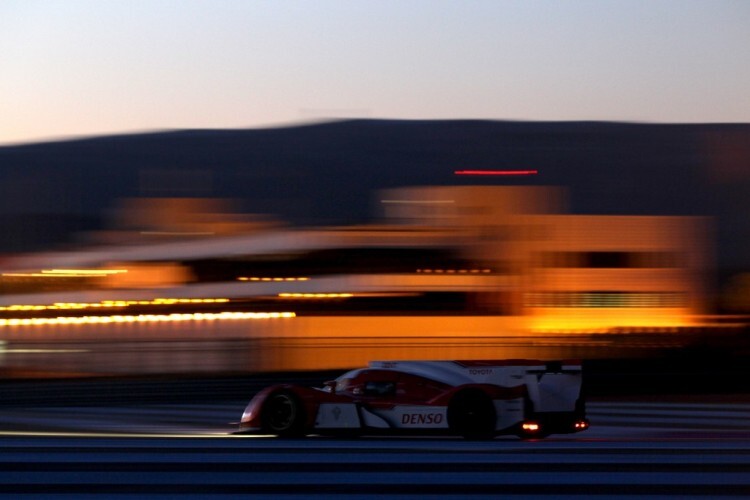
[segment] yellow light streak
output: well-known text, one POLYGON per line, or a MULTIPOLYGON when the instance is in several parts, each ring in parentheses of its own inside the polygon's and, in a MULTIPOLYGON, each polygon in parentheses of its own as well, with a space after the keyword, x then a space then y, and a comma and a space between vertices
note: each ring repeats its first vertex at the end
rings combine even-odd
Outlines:
POLYGON ((426 274, 488 274, 492 273, 492 270, 487 268, 479 269, 433 269, 428 268, 424 269, 417 269, 416 272, 426 274))
POLYGON ((150 438, 187 439, 210 439, 214 440, 218 438, 233 439, 276 439, 276 435, 240 434, 228 432, 212 431, 193 432, 187 433, 180 431, 176 431, 172 433, 165 432, 155 426, 153 432, 101 431, 96 432, 84 431, 0 431, 0 436, 63 437, 105 437, 150 438))
POLYGON ((237 280, 239 281, 262 282, 283 282, 304 281, 308 281, 311 279, 308 277, 238 277, 237 280))
POLYGON ((293 298, 316 299, 341 298, 349 298, 355 295, 351 293, 280 293, 277 295, 281 298, 293 298))
POLYGON ((22 277, 45 278, 79 278, 83 277, 90 278, 105 277, 117 274, 127 273, 128 271, 124 269, 105 270, 93 269, 49 269, 38 272, 22 273, 24 272, 12 273, 2 273, 2 277, 22 277))
POLYGON ((124 308, 136 305, 158 305, 189 304, 213 304, 226 303, 230 301, 228 298, 158 298, 151 300, 104 300, 97 303, 68 303, 58 302, 48 305, 20 305, 0 306, 0 311, 31 311, 54 310, 78 310, 90 308, 124 308))
POLYGON ((87 316, 79 317, 33 318, 22 318, 0 319, 0 327, 28 326, 65 325, 98 324, 126 323, 163 322, 198 321, 244 320, 281 319, 297 317, 295 312, 222 312, 220 313, 192 313, 184 314, 176 313, 165 315, 150 314, 140 315, 87 316))
POLYGON ((105 277, 108 275, 93 274, 75 274, 67 273, 63 274, 41 273, 3 273, 2 276, 7 277, 22 277, 45 278, 72 278, 91 277, 96 278, 101 277, 105 277))
POLYGON ((100 269, 51 269, 49 270, 41 270, 42 274, 46 274, 63 275, 67 274, 82 275, 89 275, 93 276, 102 275, 109 275, 126 273, 129 271, 125 269, 112 269, 114 270, 100 269))

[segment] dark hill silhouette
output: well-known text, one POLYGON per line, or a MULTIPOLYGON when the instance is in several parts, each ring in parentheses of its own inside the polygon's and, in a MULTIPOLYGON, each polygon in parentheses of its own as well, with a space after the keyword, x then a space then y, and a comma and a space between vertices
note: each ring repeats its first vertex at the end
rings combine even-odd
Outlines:
POLYGON ((558 185, 570 187, 570 207, 574 213, 694 215, 716 216, 720 263, 726 267, 750 267, 750 124, 649 124, 588 122, 432 121, 352 120, 280 128, 237 130, 191 130, 102 137, 0 148, 0 252, 43 248, 63 240, 70 232, 97 228, 103 214, 117 198, 140 196, 215 196, 241 199, 247 212, 273 214, 296 225, 354 223, 370 218, 373 191, 381 188, 412 185, 487 184, 529 184, 558 185), (532 178, 463 178, 452 175, 456 169, 536 169, 540 173, 532 178))

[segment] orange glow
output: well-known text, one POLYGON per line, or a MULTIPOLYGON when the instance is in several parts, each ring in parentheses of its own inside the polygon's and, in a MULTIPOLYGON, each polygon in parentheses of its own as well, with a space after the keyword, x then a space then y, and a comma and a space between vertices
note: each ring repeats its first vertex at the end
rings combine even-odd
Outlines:
POLYGON ((540 426, 538 423, 534 422, 525 422, 522 424, 522 428, 524 431, 531 432, 537 432, 540 430, 540 426))
POLYGON ((637 308, 637 314, 630 313, 628 309, 618 308, 608 308, 586 309, 579 308, 557 309, 535 308, 531 317, 532 332, 541 334, 554 333, 607 333, 615 329, 620 333, 624 333, 631 329, 648 328, 674 328, 685 327, 694 325, 692 318, 686 314, 684 309, 668 308, 653 309, 637 308))

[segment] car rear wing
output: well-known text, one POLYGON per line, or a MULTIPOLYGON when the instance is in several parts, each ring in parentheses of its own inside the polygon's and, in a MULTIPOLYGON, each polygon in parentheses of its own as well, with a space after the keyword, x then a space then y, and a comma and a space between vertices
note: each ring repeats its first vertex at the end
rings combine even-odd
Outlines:
POLYGON ((469 383, 498 385, 505 387, 515 387, 519 385, 533 383, 532 379, 540 380, 544 374, 564 374, 572 377, 565 377, 569 380, 580 379, 581 369, 580 361, 567 360, 563 361, 549 361, 518 359, 511 360, 467 360, 445 361, 373 361, 368 364, 370 368, 397 370, 434 379, 455 386, 469 383))

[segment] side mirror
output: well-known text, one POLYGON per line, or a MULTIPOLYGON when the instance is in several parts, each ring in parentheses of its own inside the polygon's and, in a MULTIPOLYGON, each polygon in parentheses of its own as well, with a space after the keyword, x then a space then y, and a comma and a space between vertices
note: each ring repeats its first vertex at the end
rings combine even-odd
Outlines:
POLYGON ((328 381, 324 382, 324 387, 326 391, 335 394, 336 390, 337 382, 334 380, 330 380, 332 381, 328 381))

